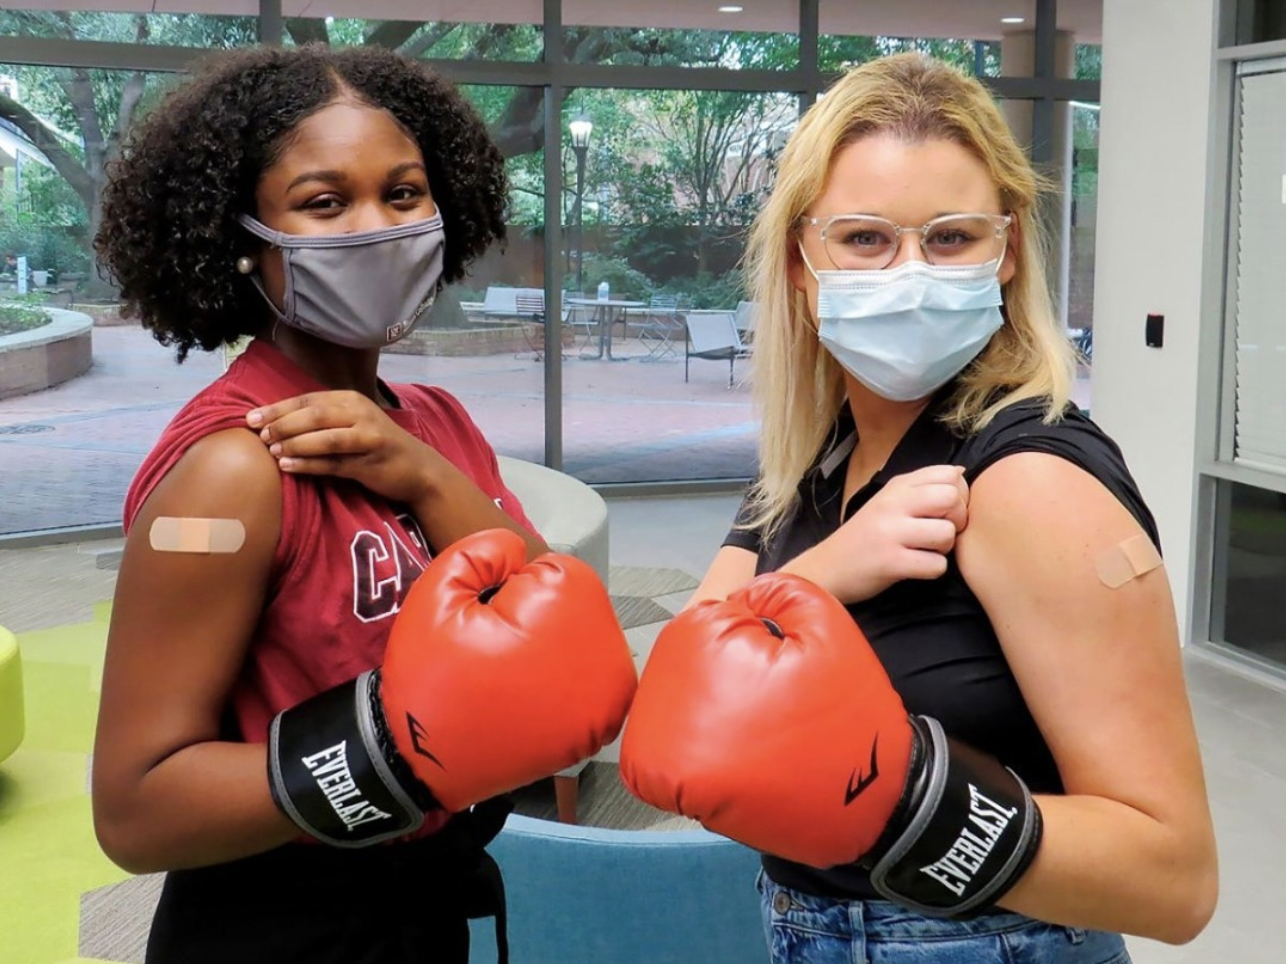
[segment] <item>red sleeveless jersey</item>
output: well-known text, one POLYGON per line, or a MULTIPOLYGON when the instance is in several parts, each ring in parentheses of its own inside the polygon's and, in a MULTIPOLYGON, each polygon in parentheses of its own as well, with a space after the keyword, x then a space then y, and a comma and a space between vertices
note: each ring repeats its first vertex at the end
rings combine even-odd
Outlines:
MULTIPOLYGON (((381 664, 392 620, 413 581, 426 567, 432 553, 417 523, 405 508, 385 500, 353 481, 328 477, 294 476, 282 473, 281 533, 272 568, 270 591, 243 668, 231 694, 231 710, 243 741, 266 742, 268 727, 277 713, 381 664)), ((192 399, 169 424, 135 476, 127 495, 124 514, 126 532, 155 486, 194 443, 213 432, 246 425, 245 418, 251 409, 301 394, 327 390, 270 344, 255 340, 225 374, 192 399)), ((445 391, 423 385, 388 385, 401 406, 385 412, 402 428, 438 450, 518 523, 535 532, 518 502, 502 483, 495 453, 460 403, 445 391)))

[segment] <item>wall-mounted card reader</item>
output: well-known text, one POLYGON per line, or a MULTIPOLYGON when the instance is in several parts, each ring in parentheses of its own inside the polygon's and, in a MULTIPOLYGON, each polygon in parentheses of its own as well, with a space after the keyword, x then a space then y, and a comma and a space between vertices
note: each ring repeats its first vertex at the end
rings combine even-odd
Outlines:
POLYGON ((1160 314, 1148 314, 1146 318, 1145 331, 1145 343, 1148 347, 1159 348, 1163 346, 1164 328, 1164 316, 1160 314))

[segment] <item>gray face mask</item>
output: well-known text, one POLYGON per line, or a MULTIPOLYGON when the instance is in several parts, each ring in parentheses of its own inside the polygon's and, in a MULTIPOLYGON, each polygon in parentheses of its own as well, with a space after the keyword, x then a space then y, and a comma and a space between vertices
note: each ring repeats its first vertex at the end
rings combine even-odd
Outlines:
POLYGON ((271 302, 257 277, 251 279, 281 322, 335 344, 357 349, 380 348, 409 334, 436 298, 443 268, 444 236, 441 215, 388 228, 348 234, 294 235, 273 230, 247 215, 238 217, 243 227, 281 252, 285 284, 281 309, 271 302))

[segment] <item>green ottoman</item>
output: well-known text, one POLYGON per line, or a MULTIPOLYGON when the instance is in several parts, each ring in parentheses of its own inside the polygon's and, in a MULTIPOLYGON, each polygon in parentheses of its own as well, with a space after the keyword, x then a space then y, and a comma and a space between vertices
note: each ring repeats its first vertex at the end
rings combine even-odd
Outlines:
POLYGON ((23 688, 20 653, 15 635, 0 626, 0 761, 5 760, 22 742, 25 731, 23 688))

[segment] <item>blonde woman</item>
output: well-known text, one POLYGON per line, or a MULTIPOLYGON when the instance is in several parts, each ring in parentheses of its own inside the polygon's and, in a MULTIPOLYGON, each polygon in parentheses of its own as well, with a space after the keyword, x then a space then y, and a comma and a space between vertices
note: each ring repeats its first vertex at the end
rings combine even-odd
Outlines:
POLYGON ((986 90, 973 79, 920 55, 899 55, 857 67, 808 112, 782 154, 774 192, 754 227, 747 257, 759 307, 753 384, 762 410, 761 473, 689 606, 666 629, 645 670, 622 746, 622 771, 635 793, 764 851, 759 886, 772 958, 777 962, 1122 964, 1125 932, 1181 944, 1202 931, 1217 900, 1216 852, 1170 593, 1153 520, 1116 445, 1069 401, 1074 355, 1049 306, 1037 212, 1042 185, 986 90), (874 656, 861 674, 830 669, 847 665, 858 647, 874 656), (819 588, 842 622, 823 624, 829 609, 808 596, 819 588), (865 728, 867 742, 844 757, 854 728, 865 728), (792 617, 788 597, 814 615, 792 617))

